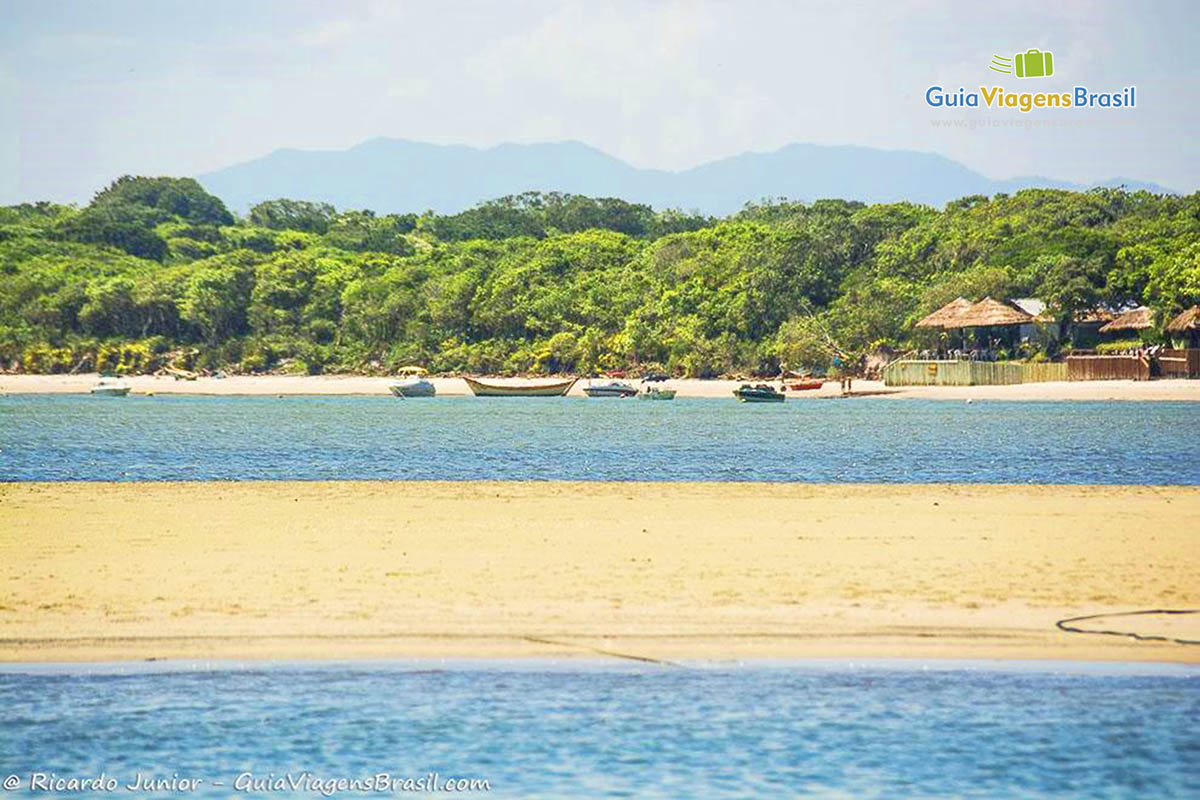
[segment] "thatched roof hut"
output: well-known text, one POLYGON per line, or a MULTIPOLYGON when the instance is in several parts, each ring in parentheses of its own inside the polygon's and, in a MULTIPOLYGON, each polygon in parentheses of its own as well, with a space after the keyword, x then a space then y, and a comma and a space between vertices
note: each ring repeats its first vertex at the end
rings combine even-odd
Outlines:
POLYGON ((1174 318, 1165 326, 1167 331, 1175 332, 1196 331, 1200 330, 1200 304, 1185 310, 1174 318))
POLYGON ((995 300, 990 297, 986 297, 964 309, 952 319, 941 326, 947 328, 969 328, 1020 325, 1032 322, 1034 317, 1013 304, 995 300))
POLYGON ((916 327, 941 328, 949 327, 945 324, 955 319, 973 304, 963 297, 959 297, 928 315, 916 323, 916 327))
POLYGON ((1151 328, 1153 324, 1151 310, 1146 307, 1138 307, 1120 315, 1099 329, 1100 333, 1135 330, 1143 330, 1151 328))

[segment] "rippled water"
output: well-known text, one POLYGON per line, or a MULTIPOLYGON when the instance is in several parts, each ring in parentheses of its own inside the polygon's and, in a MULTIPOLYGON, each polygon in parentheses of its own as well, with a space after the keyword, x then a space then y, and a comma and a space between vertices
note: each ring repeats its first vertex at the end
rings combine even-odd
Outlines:
POLYGON ((668 403, 570 398, 512 399, 443 398, 405 401, 389 397, 167 397, 11 396, 0 398, 0 480, 499 479, 774 481, 907 483, 935 482, 1087 484, 1200 484, 1200 459, 1195 456, 1200 403, 965 402, 875 399, 798 401, 781 404, 742 405, 731 399, 680 399, 668 403))
MULTIPOLYGON (((16 674, 0 671, 0 763, 7 774, 54 772, 60 777, 105 775, 129 782, 139 773, 203 779, 193 796, 244 796, 231 788, 238 774, 312 776, 324 780, 376 775, 486 779, 492 791, 475 795, 508 798, 634 797, 645 798, 846 797, 1194 798, 1200 795, 1200 675, 1179 668, 1126 673, 1106 668, 1071 672, 1071 666, 986 669, 794 665, 746 668, 558 668, 536 664, 520 666, 463 666, 432 670, 403 664, 120 674, 16 674)), ((320 796, 312 790, 254 796, 320 796)))

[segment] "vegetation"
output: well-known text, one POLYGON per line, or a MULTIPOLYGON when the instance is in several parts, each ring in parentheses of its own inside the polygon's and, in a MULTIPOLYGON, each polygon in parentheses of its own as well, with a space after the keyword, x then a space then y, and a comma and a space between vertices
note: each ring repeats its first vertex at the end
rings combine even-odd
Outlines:
POLYGON ((839 200, 752 203, 736 216, 718 220, 608 199, 533 193, 492 201, 457 215, 386 215, 282 198, 259 204, 242 220, 190 179, 124 177, 82 209, 39 202, 0 209, 0 366, 39 373, 100 368, 145 372, 166 365, 239 371, 386 371, 415 362, 437 371, 549 373, 640 367, 700 377, 743 370, 773 375, 780 367, 828 366, 837 342, 843 360, 876 348, 928 343, 930 332, 913 329, 914 321, 957 296, 1041 297, 1061 321, 1092 307, 1150 304, 1160 320, 1200 300, 1200 196, 1158 196, 1142 192, 1029 190, 1011 195, 965 197, 940 210, 904 203, 868 206, 839 200))

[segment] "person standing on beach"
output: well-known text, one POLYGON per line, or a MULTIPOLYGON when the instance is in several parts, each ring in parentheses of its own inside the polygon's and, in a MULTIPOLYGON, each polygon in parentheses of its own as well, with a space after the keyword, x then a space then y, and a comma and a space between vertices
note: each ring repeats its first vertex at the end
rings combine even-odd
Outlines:
POLYGON ((843 396, 847 395, 852 389, 852 378, 849 368, 839 355, 834 355, 832 365, 840 382, 841 392, 843 396))

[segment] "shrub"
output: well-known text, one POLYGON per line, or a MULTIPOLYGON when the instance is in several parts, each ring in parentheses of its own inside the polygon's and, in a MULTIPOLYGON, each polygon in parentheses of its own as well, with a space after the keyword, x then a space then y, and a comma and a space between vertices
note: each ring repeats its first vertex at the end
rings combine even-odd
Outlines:
POLYGON ((57 348, 46 345, 36 345, 26 349, 22 355, 21 364, 23 372, 39 374, 57 374, 69 372, 74 365, 72 359, 73 354, 70 348, 57 348))
POLYGON ((1147 345, 1140 339, 1128 339, 1101 343, 1096 346, 1096 351, 1101 354, 1119 352, 1129 350, 1143 349, 1147 345))

